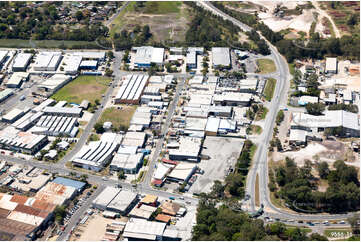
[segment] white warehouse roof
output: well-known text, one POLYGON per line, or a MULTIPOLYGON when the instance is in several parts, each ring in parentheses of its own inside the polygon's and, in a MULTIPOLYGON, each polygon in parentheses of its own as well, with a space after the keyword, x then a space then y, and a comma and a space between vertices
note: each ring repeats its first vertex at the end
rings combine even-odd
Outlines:
POLYGON ((220 66, 218 65, 226 66, 230 66, 230 53, 229 48, 221 47, 213 47, 212 50, 212 64, 215 66, 220 66))
POLYGON ((150 46, 145 46, 141 47, 137 47, 133 49, 136 49, 135 63, 138 64, 149 64, 151 63, 162 64, 164 59, 164 48, 158 48, 150 46))
POLYGON ((13 66, 13 68, 25 68, 32 56, 32 54, 30 53, 20 53, 15 57, 14 61, 13 66))

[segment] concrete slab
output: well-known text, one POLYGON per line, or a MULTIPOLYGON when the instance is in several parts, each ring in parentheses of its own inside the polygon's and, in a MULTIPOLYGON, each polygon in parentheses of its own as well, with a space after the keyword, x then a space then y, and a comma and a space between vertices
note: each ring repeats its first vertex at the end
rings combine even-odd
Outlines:
POLYGON ((208 160, 201 160, 198 166, 204 171, 204 175, 198 175, 198 178, 194 184, 193 184, 188 192, 193 193, 210 192, 211 188, 213 185, 213 181, 218 180, 223 181, 225 177, 230 166, 234 167, 243 146, 244 140, 239 138, 238 138, 208 136, 207 136, 204 142, 202 151, 202 155, 208 156, 211 158, 208 160))

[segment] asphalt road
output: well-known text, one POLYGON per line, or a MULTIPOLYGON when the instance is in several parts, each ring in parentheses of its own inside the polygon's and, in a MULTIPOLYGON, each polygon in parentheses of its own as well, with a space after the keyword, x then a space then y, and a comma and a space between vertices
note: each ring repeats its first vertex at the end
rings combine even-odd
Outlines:
MULTIPOLYGON (((353 215, 352 213, 346 214, 324 215, 325 214, 306 215, 293 213, 282 210, 274 206, 270 200, 270 195, 268 187, 268 162, 267 155, 269 142, 272 136, 273 128, 275 124, 275 119, 280 106, 287 104, 287 93, 289 89, 291 75, 290 75, 287 62, 280 54, 277 49, 268 42, 271 50, 271 54, 270 56, 274 61, 277 67, 277 72, 276 76, 277 82, 273 99, 270 106, 268 114, 266 117, 264 131, 259 139, 263 141, 259 143, 256 153, 255 153, 253 166, 250 170, 247 179, 247 183, 246 192, 251 195, 250 203, 251 211, 255 211, 255 187, 257 173, 259 176, 259 191, 260 201, 265 207, 265 214, 279 218, 287 219, 306 220, 321 220, 344 219, 353 215), (270 209, 273 212, 269 212, 270 209)), ((198 4, 213 13, 231 21, 245 31, 251 31, 250 27, 233 18, 216 8, 209 2, 200 1, 198 4)))
POLYGON ((142 185, 146 187, 151 187, 151 179, 154 171, 155 165, 159 157, 160 152, 163 146, 165 137, 168 131, 173 114, 177 106, 180 94, 183 88, 185 82, 185 78, 181 78, 181 82, 177 85, 177 89, 174 97, 170 107, 168 111, 168 113, 163 129, 161 133, 161 137, 158 141, 156 147, 149 165, 149 167, 144 180, 143 179, 142 185))
POLYGON ((74 227, 78 224, 79 220, 83 218, 86 212, 90 207, 92 203, 93 200, 103 191, 105 187, 103 186, 101 186, 97 188, 83 204, 72 216, 67 225, 67 226, 63 232, 58 236, 57 241, 61 241, 65 240, 65 239, 72 229, 74 227))

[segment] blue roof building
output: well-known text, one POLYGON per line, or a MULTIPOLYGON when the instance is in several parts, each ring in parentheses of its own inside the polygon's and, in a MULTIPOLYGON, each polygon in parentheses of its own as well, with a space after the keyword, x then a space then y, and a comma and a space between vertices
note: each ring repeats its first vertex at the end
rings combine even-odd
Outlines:
POLYGON ((61 177, 56 177, 52 182, 66 186, 74 187, 78 192, 81 192, 84 188, 86 185, 86 183, 70 179, 61 177))

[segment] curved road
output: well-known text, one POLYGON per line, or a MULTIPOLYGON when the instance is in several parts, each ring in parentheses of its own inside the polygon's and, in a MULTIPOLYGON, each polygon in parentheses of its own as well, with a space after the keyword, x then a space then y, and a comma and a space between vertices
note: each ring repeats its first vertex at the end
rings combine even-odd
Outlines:
MULTIPOLYGON (((259 175, 259 193, 260 201, 265 207, 265 215, 283 219, 310 220, 319 220, 344 219, 353 215, 352 213, 346 214, 337 214, 333 215, 327 214, 321 214, 307 215, 285 211, 278 208, 273 205, 270 199, 270 195, 268 187, 268 165, 267 158, 269 141, 271 140, 276 117, 278 110, 281 105, 286 106, 287 102, 287 93, 289 89, 291 76, 289 71, 287 62, 274 46, 273 46, 266 40, 270 48, 271 52, 270 56, 274 61, 277 67, 277 82, 274 95, 270 105, 270 110, 265 121, 264 131, 260 139, 262 142, 258 145, 256 153, 254 157, 254 162, 253 166, 250 170, 247 179, 247 185, 246 192, 251 195, 250 203, 251 211, 255 211, 255 192, 256 176, 259 175)), ((224 13, 215 7, 209 2, 202 1, 197 3, 202 7, 225 19, 229 20, 239 27, 244 31, 249 31, 253 29, 232 17, 224 13)))

